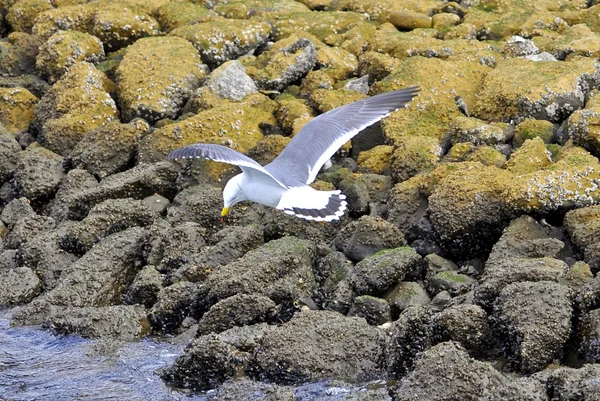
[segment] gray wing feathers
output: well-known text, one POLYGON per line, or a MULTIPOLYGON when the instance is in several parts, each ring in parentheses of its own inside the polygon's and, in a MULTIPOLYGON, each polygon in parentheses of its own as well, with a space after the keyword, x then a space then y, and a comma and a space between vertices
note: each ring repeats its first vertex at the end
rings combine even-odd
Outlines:
POLYGON ((245 172, 251 173, 252 171, 261 173, 270 177, 280 185, 284 187, 273 175, 257 162, 241 153, 227 147, 220 145, 199 143, 180 148, 170 153, 168 157, 169 160, 201 158, 236 165, 240 167, 245 172))
POLYGON ((400 90, 386 93, 368 98, 334 109, 315 118, 306 124, 276 159, 265 168, 288 186, 307 184, 313 181, 324 163, 345 143, 365 128, 375 123, 396 110, 403 107, 413 99, 419 91, 419 87, 411 87, 400 90), (285 176, 281 176, 279 172, 284 172, 285 176))

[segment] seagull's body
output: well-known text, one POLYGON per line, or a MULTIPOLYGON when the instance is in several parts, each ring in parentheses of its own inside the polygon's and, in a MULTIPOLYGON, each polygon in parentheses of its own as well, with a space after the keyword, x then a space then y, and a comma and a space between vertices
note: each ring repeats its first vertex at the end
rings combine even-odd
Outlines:
POLYGON ((234 204, 246 200, 267 205, 304 219, 318 221, 330 221, 339 219, 344 213, 347 203, 341 191, 318 191, 307 185, 313 182, 324 163, 328 161, 339 148, 363 129, 375 123, 410 102, 420 88, 410 87, 405 89, 373 96, 332 110, 317 117, 306 124, 275 160, 266 166, 262 166, 250 158, 234 150, 224 146, 211 144, 196 144, 183 147, 170 153, 169 159, 192 158, 202 158, 238 165, 243 172, 229 180, 223 191, 224 205, 222 216, 226 215, 234 204))

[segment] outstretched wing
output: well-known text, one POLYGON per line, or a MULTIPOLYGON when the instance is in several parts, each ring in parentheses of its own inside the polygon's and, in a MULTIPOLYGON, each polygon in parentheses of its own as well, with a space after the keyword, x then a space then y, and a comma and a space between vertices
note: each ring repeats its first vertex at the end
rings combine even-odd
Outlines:
POLYGON ((222 145, 197 143, 180 148, 170 153, 168 157, 169 160, 185 159, 202 158, 225 163, 236 165, 240 167, 244 173, 255 174, 257 173, 267 175, 284 188, 287 188, 262 166, 252 159, 246 156, 241 153, 222 145))
POLYGON ((373 96, 329 111, 308 122, 274 161, 264 167, 282 182, 288 186, 295 186, 311 183, 316 177, 324 163, 345 143, 365 128, 377 122, 399 108, 403 107, 413 99, 419 91, 419 87, 409 87, 404 89, 373 96), (285 176, 278 174, 285 171, 285 176))

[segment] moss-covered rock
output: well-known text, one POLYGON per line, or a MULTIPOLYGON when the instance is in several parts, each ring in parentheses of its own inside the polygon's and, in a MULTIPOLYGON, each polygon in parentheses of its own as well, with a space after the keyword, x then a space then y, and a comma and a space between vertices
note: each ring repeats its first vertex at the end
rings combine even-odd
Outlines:
POLYGON ((533 38, 533 41, 540 50, 550 53, 559 60, 564 60, 568 57, 572 57, 578 55, 588 57, 597 57, 600 53, 600 36, 596 33, 590 30, 586 25, 578 24, 569 28, 556 37, 548 36, 537 36, 533 38))
POLYGON ((202 6, 202 5, 189 2, 168 2, 157 9, 154 15, 164 32, 169 32, 176 28, 187 25, 204 22, 211 18, 213 15, 209 9, 202 6))
POLYGON ((300 2, 292 0, 232 0, 213 5, 213 10, 220 15, 229 18, 237 18, 246 19, 251 17, 270 21, 277 19, 280 15, 292 12, 309 12, 308 7, 300 2))
POLYGON ((0 41, 0 71, 0 75, 17 76, 24 74, 33 74, 35 71, 35 60, 42 42, 38 36, 28 34, 21 32, 11 32, 8 36, 6 41, 0 41))
POLYGON ((527 139, 520 148, 512 154, 506 165, 507 170, 517 175, 525 174, 537 171, 552 164, 551 154, 546 148, 544 142, 539 138, 527 139))
POLYGON ((315 117, 314 110, 309 106, 305 100, 296 98, 288 95, 282 95, 276 99, 277 103, 277 108, 275 113, 278 123, 286 133, 294 135, 310 120, 315 117))
POLYGON ((34 111, 39 99, 26 89, 22 88, 0 88, 0 123, 6 131, 14 135, 20 134, 26 132, 34 117, 34 111))
POLYGON ((220 17, 214 17, 209 21, 190 25, 182 26, 171 31, 168 35, 177 36, 189 40, 200 53, 203 62, 213 67, 217 66, 226 61, 234 59, 248 53, 265 44, 271 33, 271 27, 268 23, 254 20, 233 20, 220 17))
POLYGON ((400 138, 396 143, 394 152, 393 152, 390 165, 391 173, 396 181, 403 181, 423 171, 431 169, 436 165, 443 152, 440 142, 437 138, 426 136, 411 135, 400 138))
POLYGON ((38 55, 36 59, 36 67, 50 83, 54 83, 75 63, 81 61, 85 61, 96 64, 100 62, 104 59, 104 51, 102 42, 96 37, 83 32, 73 31, 59 31, 53 35, 40 47, 38 55))
POLYGON ((600 157, 600 106, 595 106, 574 112, 569 118, 567 124, 568 136, 572 138, 574 143, 585 148, 594 154, 600 157))
POLYGON ((386 54, 373 51, 366 51, 359 56, 358 73, 361 76, 368 75, 370 83, 382 80, 383 79, 394 72, 400 66, 400 60, 386 54))
POLYGON ((123 120, 128 121, 136 117, 141 117, 152 122, 164 118, 176 118, 181 108, 191 96, 194 89, 199 85, 199 81, 204 75, 204 70, 200 68, 201 60, 196 50, 187 40, 177 37, 158 37, 140 39, 130 47, 116 71, 119 97, 123 120))
POLYGON ((549 143, 552 138, 554 130, 554 126, 551 122, 544 120, 527 119, 515 126, 515 130, 512 142, 513 147, 517 148, 523 144, 528 139, 540 138, 545 144, 549 143))
POLYGON ((39 14, 47 10, 53 9, 54 7, 51 0, 20 0, 16 1, 4 2, 7 3, 11 3, 6 15, 6 19, 12 29, 12 30, 30 33, 34 24, 34 21, 39 14))
POLYGON ((484 120, 497 121, 513 121, 520 122, 528 118, 533 118, 558 122, 562 121, 575 110, 583 105, 584 96, 589 90, 590 86, 598 86, 600 75, 597 71, 595 61, 583 59, 561 63, 551 62, 536 62, 524 59, 510 59, 499 63, 497 67, 486 76, 472 114, 484 120))
POLYGON ((393 11, 411 11, 425 14, 429 14, 443 3, 438 0, 410 0, 399 2, 392 0, 348 0, 334 3, 338 8, 353 11, 359 13, 365 13, 369 15, 371 19, 380 22, 387 21, 390 15, 393 11))
POLYGON ((483 121, 473 117, 457 116, 451 123, 450 131, 446 137, 452 144, 464 142, 469 142, 475 145, 489 145, 504 144, 510 141, 513 135, 513 127, 506 123, 495 123, 487 124, 483 121))
POLYGON ((357 160, 361 172, 366 173, 383 174, 389 172, 390 167, 390 163, 394 149, 393 146, 387 145, 378 145, 371 149, 359 153, 357 160))
POLYGON ((42 98, 37 104, 34 123, 39 132, 39 139, 43 145, 61 155, 68 155, 84 135, 112 120, 118 118, 117 108, 109 93, 114 91, 114 84, 102 73, 95 69, 93 65, 86 62, 81 62, 72 66, 61 80, 56 83, 42 98))
POLYGON ((478 162, 486 166, 494 166, 499 168, 503 168, 506 163, 506 156, 496 149, 490 146, 479 146, 471 151, 464 157, 464 161, 471 162, 478 162))
POLYGON ((313 35, 322 41, 326 41, 327 37, 333 34, 342 34, 366 18, 362 15, 354 12, 328 11, 319 12, 311 11, 305 12, 294 12, 280 15, 275 22, 274 27, 275 39, 278 40, 288 37, 298 31, 305 31, 313 35))

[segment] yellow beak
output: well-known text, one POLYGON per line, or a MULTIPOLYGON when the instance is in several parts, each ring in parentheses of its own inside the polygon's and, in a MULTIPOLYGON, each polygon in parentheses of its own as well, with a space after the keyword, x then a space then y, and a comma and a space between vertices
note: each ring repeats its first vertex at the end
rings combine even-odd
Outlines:
POLYGON ((231 208, 225 207, 222 209, 221 216, 223 217, 227 215, 230 209, 231 208))

